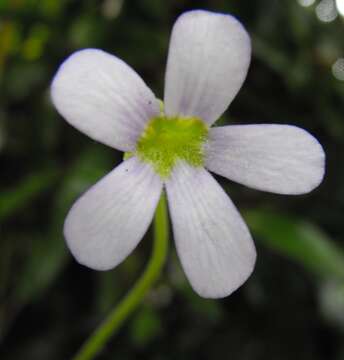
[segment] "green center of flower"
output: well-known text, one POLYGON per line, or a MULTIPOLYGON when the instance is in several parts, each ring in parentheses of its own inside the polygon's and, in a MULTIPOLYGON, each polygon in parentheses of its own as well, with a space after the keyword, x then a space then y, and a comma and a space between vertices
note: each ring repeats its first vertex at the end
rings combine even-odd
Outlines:
POLYGON ((140 137, 137 143, 136 153, 141 160, 152 164, 156 172, 163 178, 169 177, 173 168, 178 160, 183 160, 195 167, 202 166, 204 162, 204 151, 203 147, 204 143, 207 139, 208 133, 208 127, 203 121, 195 117, 168 117, 161 115, 150 120, 140 137))

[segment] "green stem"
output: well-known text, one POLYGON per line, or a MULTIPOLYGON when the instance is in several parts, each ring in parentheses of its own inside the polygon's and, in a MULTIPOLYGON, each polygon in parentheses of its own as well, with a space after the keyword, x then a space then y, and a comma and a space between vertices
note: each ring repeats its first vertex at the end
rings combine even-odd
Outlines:
POLYGON ((164 193, 161 196, 155 215, 154 222, 154 241, 152 253, 150 260, 143 274, 134 286, 118 305, 112 311, 99 327, 92 334, 72 360, 91 360, 101 351, 107 342, 120 328, 124 322, 138 306, 148 291, 153 285, 159 276, 166 259, 168 247, 169 228, 166 201, 166 197, 164 193))

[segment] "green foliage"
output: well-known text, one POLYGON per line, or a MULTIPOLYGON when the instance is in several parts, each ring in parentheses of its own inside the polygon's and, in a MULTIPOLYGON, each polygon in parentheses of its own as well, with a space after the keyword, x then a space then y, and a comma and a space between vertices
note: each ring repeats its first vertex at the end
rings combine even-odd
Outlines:
POLYGON ((129 332, 132 343, 136 346, 141 348, 146 346, 160 335, 162 331, 162 322, 160 317, 158 313, 153 309, 147 306, 143 306, 135 315, 131 322, 129 332))
POLYGON ((16 184, 12 189, 7 189, 0 192, 1 203, 0 204, 0 222, 5 220, 16 212, 28 205, 38 196, 50 188, 57 181, 58 171, 55 169, 48 169, 26 176, 24 180, 20 184, 16 184))
POLYGON ((276 212, 260 210, 252 210, 245 213, 245 218, 253 232, 268 247, 298 262, 317 275, 334 278, 344 282, 344 251, 339 247, 320 229, 315 225, 308 222, 299 220, 285 214, 276 212))
POLYGON ((15 277, 16 284, 14 289, 12 295, 20 307, 27 305, 29 302, 34 301, 45 291, 56 278, 59 272, 64 265, 67 257, 67 253, 63 244, 61 241, 55 241, 60 239, 49 235, 45 237, 41 234, 30 234, 31 239, 26 237, 22 239, 20 246, 24 246, 30 249, 31 254, 27 251, 24 252, 26 257, 20 270, 15 277))

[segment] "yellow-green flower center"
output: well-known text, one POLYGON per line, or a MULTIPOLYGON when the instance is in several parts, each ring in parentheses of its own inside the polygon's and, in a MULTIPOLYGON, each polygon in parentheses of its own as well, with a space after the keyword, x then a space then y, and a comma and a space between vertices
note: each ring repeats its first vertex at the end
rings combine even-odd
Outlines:
POLYGON ((173 168, 178 160, 182 160, 195 167, 203 166, 204 160, 204 151, 203 147, 204 143, 207 139, 208 133, 208 127, 203 121, 195 117, 168 117, 161 115, 151 119, 148 123, 145 129, 138 140, 136 150, 136 155, 143 161, 150 163, 158 174, 163 178, 169 177, 173 168))

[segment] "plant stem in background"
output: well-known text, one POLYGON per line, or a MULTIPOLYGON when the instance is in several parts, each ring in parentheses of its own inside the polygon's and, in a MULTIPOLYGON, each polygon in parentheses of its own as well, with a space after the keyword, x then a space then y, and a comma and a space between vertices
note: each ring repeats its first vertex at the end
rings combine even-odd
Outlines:
POLYGON ((80 350, 72 360, 89 360, 94 358, 103 348, 109 339, 119 330, 122 325, 142 301, 147 292, 152 287, 159 276, 166 259, 168 247, 169 229, 166 200, 164 192, 161 196, 155 215, 154 222, 154 243, 151 257, 147 266, 143 274, 134 286, 124 298, 114 309, 99 327, 95 331, 85 343, 80 350))

